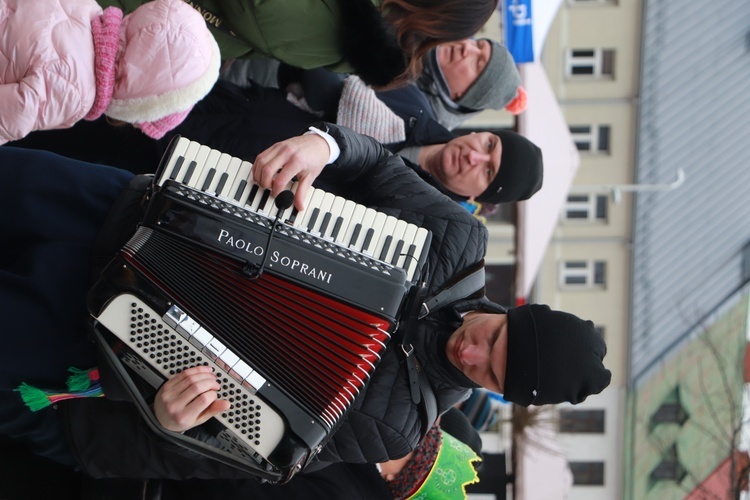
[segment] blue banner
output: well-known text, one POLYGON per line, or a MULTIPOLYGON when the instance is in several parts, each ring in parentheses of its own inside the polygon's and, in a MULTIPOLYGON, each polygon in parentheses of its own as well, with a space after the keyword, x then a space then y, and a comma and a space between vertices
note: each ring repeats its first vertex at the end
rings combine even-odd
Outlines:
POLYGON ((533 52, 532 25, 532 11, 531 4, 532 0, 504 0, 505 9, 505 23, 506 45, 512 55, 517 63, 532 62, 535 56, 533 52))

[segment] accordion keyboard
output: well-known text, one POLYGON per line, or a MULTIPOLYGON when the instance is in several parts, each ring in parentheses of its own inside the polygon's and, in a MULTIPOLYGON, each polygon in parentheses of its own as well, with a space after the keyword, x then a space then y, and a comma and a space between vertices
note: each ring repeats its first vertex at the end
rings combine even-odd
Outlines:
MULTIPOLYGON (((302 212, 290 207, 280 213, 269 190, 261 188, 251 180, 253 164, 183 137, 174 142, 169 155, 157 179, 157 185, 161 186, 171 180, 250 211, 273 218, 278 215, 281 221, 295 228, 404 270, 408 281, 413 281, 420 256, 429 242, 427 230, 314 187, 308 191, 302 212)), ((299 183, 293 182, 287 188, 294 193, 299 183)))

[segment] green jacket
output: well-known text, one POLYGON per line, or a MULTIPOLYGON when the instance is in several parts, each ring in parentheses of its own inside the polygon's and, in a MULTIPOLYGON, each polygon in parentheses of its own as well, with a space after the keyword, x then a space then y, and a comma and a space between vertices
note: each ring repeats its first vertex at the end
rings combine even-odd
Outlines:
MULTIPOLYGON (((377 31, 382 39, 387 30, 377 8, 381 0, 201 0, 197 1, 184 0, 202 14, 219 45, 223 59, 246 58, 274 58, 293 66, 303 68, 325 67, 338 72, 357 73, 360 65, 370 65, 374 57, 381 56, 380 48, 362 42, 374 40, 370 35, 377 31)), ((147 0, 97 0, 102 7, 116 6, 128 14, 147 0)), ((392 59, 385 68, 394 66, 392 59)), ((396 40, 389 40, 397 46, 396 40)))

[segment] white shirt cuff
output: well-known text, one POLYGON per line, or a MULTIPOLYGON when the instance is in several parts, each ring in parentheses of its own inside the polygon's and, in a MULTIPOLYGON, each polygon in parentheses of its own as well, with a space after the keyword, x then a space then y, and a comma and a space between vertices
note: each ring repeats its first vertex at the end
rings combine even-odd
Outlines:
POLYGON ((329 147, 330 154, 328 159, 327 164, 331 164, 337 160, 340 154, 340 149, 337 143, 332 136, 325 132, 315 127, 310 126, 305 135, 311 134, 315 134, 321 136, 327 143, 329 147))

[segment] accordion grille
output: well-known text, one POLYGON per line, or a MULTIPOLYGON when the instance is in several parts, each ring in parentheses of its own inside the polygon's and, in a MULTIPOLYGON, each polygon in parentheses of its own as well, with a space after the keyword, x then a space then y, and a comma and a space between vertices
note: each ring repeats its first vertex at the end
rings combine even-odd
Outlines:
POLYGON ((312 415, 316 415, 330 428, 334 427, 369 379, 390 337, 388 332, 392 325, 388 321, 265 272, 260 278, 250 280, 244 275, 242 263, 206 249, 142 227, 140 236, 133 239, 123 250, 126 259, 174 300, 189 314, 268 380, 273 383, 312 415))

